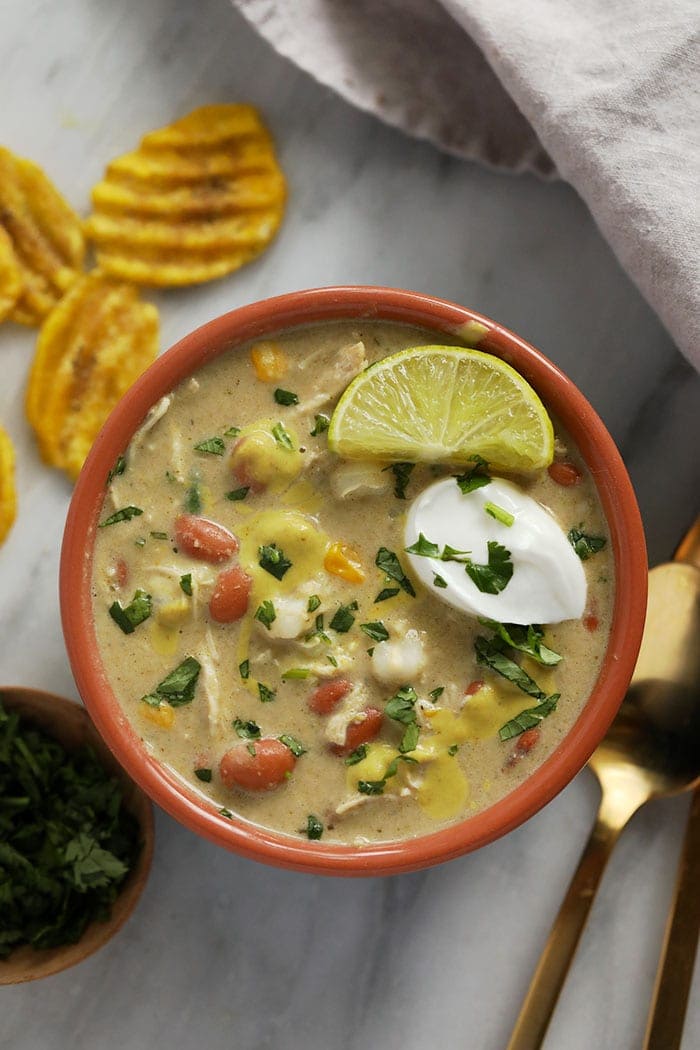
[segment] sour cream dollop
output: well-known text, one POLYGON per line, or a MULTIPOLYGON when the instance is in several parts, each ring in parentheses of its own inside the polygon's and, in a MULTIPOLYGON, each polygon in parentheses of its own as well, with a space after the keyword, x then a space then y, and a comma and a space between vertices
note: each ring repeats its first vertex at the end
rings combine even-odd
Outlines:
POLYGON ((413 502, 407 517, 405 536, 407 548, 417 542, 420 534, 443 550, 445 545, 468 552, 474 564, 488 563, 488 541, 496 541, 510 551, 514 574, 499 594, 482 593, 466 572, 464 564, 407 553, 412 570, 435 596, 462 611, 506 623, 525 624, 550 624, 581 617, 585 608, 587 588, 584 570, 565 533, 551 513, 513 483, 498 479, 467 494, 462 493, 453 477, 430 484, 413 502), (493 518, 484 508, 487 503, 492 503, 514 517, 513 525, 508 526, 493 518), (448 584, 443 588, 434 586, 436 573, 448 584))

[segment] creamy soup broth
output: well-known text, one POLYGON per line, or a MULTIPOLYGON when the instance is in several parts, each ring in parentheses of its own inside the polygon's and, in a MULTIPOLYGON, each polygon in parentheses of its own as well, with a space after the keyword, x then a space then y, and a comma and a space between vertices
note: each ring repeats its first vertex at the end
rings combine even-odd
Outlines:
MULTIPOLYGON (((555 668, 543 668, 524 658, 523 664, 546 692, 561 694, 556 710, 541 722, 531 751, 519 748, 520 737, 502 742, 498 728, 534 702, 522 692, 475 661, 474 639, 489 632, 473 617, 450 607, 414 578, 415 598, 404 591, 375 603, 381 590, 396 586, 374 563, 380 546, 397 553, 406 571, 404 521, 411 500, 436 477, 449 477, 455 468, 417 465, 409 476, 404 499, 397 498, 395 471, 342 462, 328 451, 326 431, 313 435, 355 373, 370 363, 405 347, 448 342, 443 335, 392 323, 355 322, 309 326, 284 333, 270 343, 237 347, 201 369, 156 406, 132 442, 107 489, 101 520, 128 506, 143 512, 97 530, 93 569, 94 625, 106 676, 131 725, 149 752, 216 808, 290 835, 306 837, 310 813, 323 824, 323 840, 360 844, 422 835, 481 811, 512 791, 555 749, 576 722, 597 678, 609 631, 614 579, 610 544, 584 562, 588 588, 585 617, 545 627, 546 644, 563 657, 555 668), (406 726, 385 716, 367 755, 349 766, 342 751, 348 725, 370 707, 380 712, 403 684, 416 691, 421 741, 440 740, 432 761, 400 762, 379 795, 360 794, 358 781, 381 782, 390 756, 395 756, 406 726), (223 784, 218 763, 228 750, 242 745, 256 750, 256 740, 239 734, 235 727, 255 723, 263 737, 291 737, 305 749, 280 785, 270 790, 248 791, 223 784), (240 550, 215 565, 187 554, 177 542, 175 519, 190 512, 223 526, 238 539, 240 550), (247 613, 233 623, 214 622, 208 608, 220 573, 238 564, 253 578, 247 613), (378 677, 371 649, 399 644, 409 631, 421 651, 420 668, 404 680, 378 677), (171 705, 153 690, 189 656, 201 665, 191 701, 171 705), (108 612, 115 602, 127 607, 138 589, 150 596, 150 615, 126 634, 108 612), (321 684, 341 678, 353 687, 327 715, 309 710, 309 698, 321 684), (292 564, 280 580, 258 565, 262 545, 275 545, 292 564), (338 543, 341 567, 350 550, 350 581, 323 567, 330 547, 338 543), (390 638, 376 642, 359 625, 381 622, 390 638), (346 631, 329 627, 338 610, 356 603, 340 626, 355 618, 346 631), (254 616, 266 600, 275 607, 276 621, 268 625, 254 616), (274 399, 277 388, 295 394, 299 404, 280 404, 274 399), (258 373, 266 361, 275 377, 261 380, 258 373), (283 443, 267 436, 281 422, 283 443), (283 678, 289 670, 308 677, 283 678)), ((583 522, 587 531, 606 538, 606 525, 592 480, 569 437, 554 420, 558 457, 577 467, 582 479, 571 487, 555 483, 546 471, 516 483, 553 513, 565 531, 583 522)))

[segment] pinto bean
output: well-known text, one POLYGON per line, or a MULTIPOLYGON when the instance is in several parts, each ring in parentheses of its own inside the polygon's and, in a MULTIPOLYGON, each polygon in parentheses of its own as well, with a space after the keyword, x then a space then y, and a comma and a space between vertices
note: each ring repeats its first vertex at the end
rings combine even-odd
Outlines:
POLYGON ((219 763, 219 773, 224 784, 228 789, 239 788, 249 791, 266 791, 274 789, 284 782, 293 771, 296 761, 292 751, 276 738, 263 738, 248 744, 242 743, 236 745, 224 754, 219 763))
POLYGON ((179 515, 175 522, 175 537, 178 548, 193 558, 216 564, 227 560, 238 550, 239 544, 235 536, 222 526, 210 520, 192 515, 179 515))

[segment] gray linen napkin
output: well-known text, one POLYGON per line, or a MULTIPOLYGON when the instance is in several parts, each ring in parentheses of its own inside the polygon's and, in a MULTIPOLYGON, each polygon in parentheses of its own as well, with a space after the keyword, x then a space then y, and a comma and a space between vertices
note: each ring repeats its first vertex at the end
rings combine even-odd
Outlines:
POLYGON ((545 177, 560 175, 578 191, 621 262, 695 367, 700 370, 700 3, 696 0, 527 0, 371 0, 231 0, 278 51, 350 101, 387 122, 455 154, 512 172, 531 171, 545 177))

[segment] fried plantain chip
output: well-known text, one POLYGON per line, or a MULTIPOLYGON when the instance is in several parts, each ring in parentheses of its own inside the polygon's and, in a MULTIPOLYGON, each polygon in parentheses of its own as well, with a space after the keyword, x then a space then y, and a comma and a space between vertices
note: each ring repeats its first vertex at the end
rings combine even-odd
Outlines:
POLYGON ((10 319, 29 325, 38 325, 76 279, 82 269, 85 250, 85 242, 81 221, 58 192, 40 168, 0 147, 0 228, 10 241, 20 283, 15 301, 9 312, 10 319))
POLYGON ((16 516, 15 459, 14 448, 7 432, 0 426, 0 543, 3 542, 14 522, 16 516))
POLYGON ((94 212, 86 222, 87 235, 95 243, 99 266, 112 276, 140 284, 174 286, 204 282, 230 273, 262 252, 274 236, 282 218, 286 196, 286 183, 275 156, 273 141, 255 109, 247 105, 223 104, 202 107, 167 127, 145 134, 138 149, 109 163, 104 180, 95 186, 92 193, 94 212))
POLYGON ((35 430, 43 460, 64 470, 72 480, 76 478, 98 432, 115 404, 156 356, 158 343, 158 312, 154 306, 141 301, 134 286, 115 281, 96 271, 77 281, 42 325, 30 374, 25 404, 27 418, 35 430))
POLYGON ((15 305, 23 287, 23 282, 20 270, 12 247, 12 243, 4 228, 0 224, 0 322, 6 318, 15 305))

